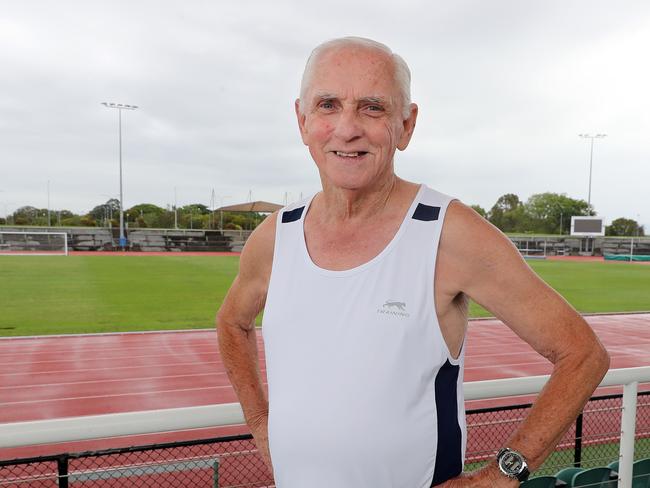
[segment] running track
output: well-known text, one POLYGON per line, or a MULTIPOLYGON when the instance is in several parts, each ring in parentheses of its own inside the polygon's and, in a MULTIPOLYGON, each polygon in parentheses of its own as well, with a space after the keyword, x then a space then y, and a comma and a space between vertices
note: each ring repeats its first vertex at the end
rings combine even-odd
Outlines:
MULTIPOLYGON (((196 331, 13 338, 0 338, 0 422, 10 422, 233 402, 237 400, 226 376, 217 348, 216 333, 211 330, 196 331)), ((537 354, 496 319, 471 321, 467 341, 465 381, 469 381, 546 374, 551 371, 550 363, 537 354)), ((650 365, 650 312, 641 314, 597 315, 586 317, 609 351, 612 358, 612 368, 619 368, 650 365)), ((0 459, 73 451, 204 437, 246 431, 245 426, 178 433, 140 436, 136 439, 111 439, 59 445, 0 450, 0 459)), ((261 369, 265 370, 262 339, 258 332, 261 369)))

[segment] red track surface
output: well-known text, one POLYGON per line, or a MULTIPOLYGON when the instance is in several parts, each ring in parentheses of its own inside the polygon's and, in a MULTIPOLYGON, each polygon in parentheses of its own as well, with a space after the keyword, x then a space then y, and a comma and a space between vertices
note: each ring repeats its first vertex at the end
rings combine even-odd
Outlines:
POLYGON ((175 252, 167 251, 161 252, 145 251, 147 252, 139 251, 127 251, 123 252, 119 251, 70 251, 69 255, 82 256, 167 256, 238 256, 242 253, 238 252, 175 252))
MULTIPOLYGON (((10 422, 233 402, 236 398, 226 376, 218 350, 215 331, 167 332, 0 339, 0 422, 10 422)), ((470 323, 467 343, 465 381, 469 381, 546 374, 551 371, 550 363, 538 355, 497 320, 477 320, 470 323)), ((590 316, 586 317, 610 352, 613 368, 650 365, 650 313, 590 316)), ((212 429, 182 433, 147 435, 136 438, 104 440, 71 444, 0 450, 0 459, 12 458, 74 450, 92 449, 211 436, 218 434, 247 431, 244 426, 225 429, 212 429)), ((261 369, 265 368, 261 337, 258 333, 261 369)))

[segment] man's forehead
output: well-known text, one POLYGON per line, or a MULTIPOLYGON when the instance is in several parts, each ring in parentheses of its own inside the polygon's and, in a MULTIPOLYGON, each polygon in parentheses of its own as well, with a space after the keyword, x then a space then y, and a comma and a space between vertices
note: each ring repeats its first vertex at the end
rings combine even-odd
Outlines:
POLYGON ((374 49, 344 48, 339 48, 328 51, 320 55, 314 67, 315 75, 322 76, 328 72, 335 70, 365 71, 368 75, 380 76, 383 78, 391 79, 394 71, 394 64, 392 58, 385 53, 374 49))
POLYGON ((327 90, 319 90, 317 89, 313 91, 312 98, 315 100, 341 100, 363 101, 372 103, 387 104, 393 103, 394 99, 394 96, 389 94, 371 93, 365 94, 361 92, 355 92, 354 90, 350 92, 346 91, 342 92, 327 90))
POLYGON ((313 73, 310 83, 312 95, 321 98, 331 94, 331 98, 343 98, 352 94, 357 98, 363 97, 388 99, 396 95, 396 82, 392 60, 383 53, 376 50, 338 49, 323 54, 314 67, 313 73))

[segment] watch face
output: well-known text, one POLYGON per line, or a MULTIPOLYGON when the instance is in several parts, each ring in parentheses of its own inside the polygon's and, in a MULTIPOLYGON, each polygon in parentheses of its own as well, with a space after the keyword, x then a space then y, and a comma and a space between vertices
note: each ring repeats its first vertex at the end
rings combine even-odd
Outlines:
POLYGON ((507 452, 502 456, 500 464, 507 473, 512 474, 516 474, 520 473, 523 467, 523 462, 522 458, 518 454, 511 452, 507 452))

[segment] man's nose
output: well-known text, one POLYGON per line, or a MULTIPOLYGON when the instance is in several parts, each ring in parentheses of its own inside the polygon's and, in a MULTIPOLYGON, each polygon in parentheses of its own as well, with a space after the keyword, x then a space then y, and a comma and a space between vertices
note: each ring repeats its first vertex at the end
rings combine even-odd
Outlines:
POLYGON ((340 139, 347 142, 352 141, 362 136, 363 130, 362 123, 356 110, 342 110, 336 122, 336 126, 333 134, 340 139))

